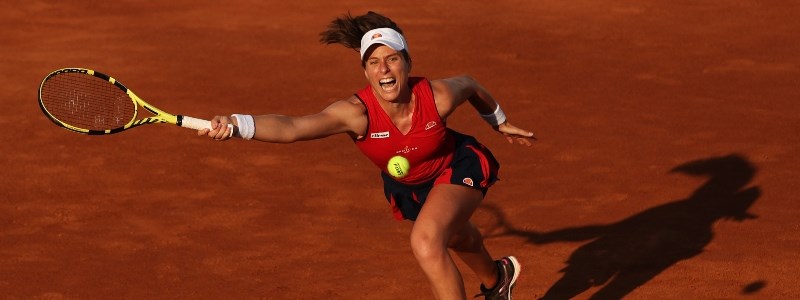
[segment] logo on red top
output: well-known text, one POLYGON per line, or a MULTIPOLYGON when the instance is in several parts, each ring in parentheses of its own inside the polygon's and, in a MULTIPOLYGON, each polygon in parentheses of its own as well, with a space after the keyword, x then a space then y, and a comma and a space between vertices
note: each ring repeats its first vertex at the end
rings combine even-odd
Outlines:
POLYGON ((431 121, 427 123, 425 127, 425 130, 428 130, 434 127, 438 124, 436 121, 431 121))
POLYGON ((413 147, 405 146, 405 147, 395 152, 398 153, 402 153, 407 154, 418 149, 418 147, 413 147))
POLYGON ((383 132, 381 132, 371 133, 370 136, 372 138, 380 139, 383 138, 388 138, 390 137, 390 133, 387 131, 383 132))

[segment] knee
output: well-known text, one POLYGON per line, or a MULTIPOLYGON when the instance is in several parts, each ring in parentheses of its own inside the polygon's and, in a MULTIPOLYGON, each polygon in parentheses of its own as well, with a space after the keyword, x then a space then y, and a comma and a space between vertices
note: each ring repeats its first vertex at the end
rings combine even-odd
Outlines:
POLYGON ((435 259, 442 256, 447 250, 447 243, 440 238, 437 238, 436 235, 428 232, 420 231, 412 231, 410 238, 410 244, 413 252, 418 261, 425 261, 435 259))

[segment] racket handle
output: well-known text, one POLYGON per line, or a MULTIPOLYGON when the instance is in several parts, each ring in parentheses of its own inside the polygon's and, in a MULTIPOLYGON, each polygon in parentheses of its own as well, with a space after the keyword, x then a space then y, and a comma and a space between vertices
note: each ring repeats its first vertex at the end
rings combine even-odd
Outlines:
MULTIPOLYGON (((195 118, 187 116, 179 116, 179 126, 196 130, 208 129, 212 129, 210 121, 202 119, 195 118)), ((232 124, 227 124, 230 131, 229 137, 232 137, 234 129, 232 124)))

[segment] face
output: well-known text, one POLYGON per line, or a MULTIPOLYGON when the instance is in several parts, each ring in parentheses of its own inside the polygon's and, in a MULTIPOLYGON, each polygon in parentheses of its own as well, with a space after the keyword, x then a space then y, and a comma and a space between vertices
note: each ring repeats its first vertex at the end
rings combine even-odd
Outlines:
POLYGON ((395 102, 404 101, 410 98, 410 89, 408 86, 408 78, 410 67, 404 58, 402 53, 384 45, 377 45, 373 50, 366 53, 367 57, 365 65, 365 75, 369 83, 372 87, 376 97, 390 102, 395 102))

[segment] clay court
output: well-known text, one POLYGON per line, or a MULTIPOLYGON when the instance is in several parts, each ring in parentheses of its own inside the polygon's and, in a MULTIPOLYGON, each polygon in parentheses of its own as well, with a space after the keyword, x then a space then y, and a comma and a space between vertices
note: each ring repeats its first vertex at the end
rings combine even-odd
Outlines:
MULTIPOLYGON (((0 3, 0 46, 3 143, 0 213, 0 299, 431 299, 430 289, 408 246, 409 222, 396 222, 383 195, 379 172, 344 135, 316 141, 282 145, 236 140, 220 143, 196 136, 194 131, 162 124, 145 126, 109 136, 84 136, 54 126, 37 107, 36 92, 44 75, 63 67, 91 68, 114 76, 145 100, 169 112, 205 118, 232 113, 303 115, 316 112, 336 100, 345 98, 366 84, 356 51, 318 44, 318 35, 331 19, 349 11, 358 15, 373 9, 395 20, 405 31, 414 65, 411 74, 439 78, 469 73, 494 94, 516 126, 532 129, 540 140, 530 147, 508 144, 465 105, 448 121, 451 128, 479 137, 501 161, 500 178, 472 219, 487 234, 486 244, 494 256, 517 255, 524 267, 514 299, 618 299, 800 299, 800 205, 797 195, 800 160, 800 4, 796 1, 554 1, 404 1, 393 3, 362 1, 100 1, 11 1, 0 3)), ((478 281, 470 271, 463 272, 469 296, 478 293, 478 281)))

